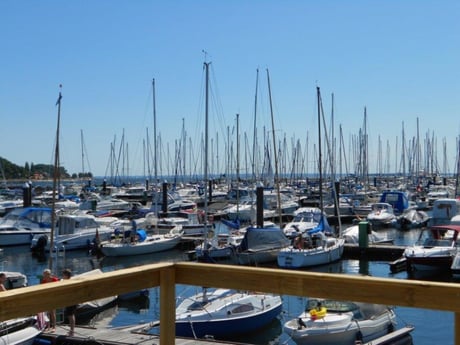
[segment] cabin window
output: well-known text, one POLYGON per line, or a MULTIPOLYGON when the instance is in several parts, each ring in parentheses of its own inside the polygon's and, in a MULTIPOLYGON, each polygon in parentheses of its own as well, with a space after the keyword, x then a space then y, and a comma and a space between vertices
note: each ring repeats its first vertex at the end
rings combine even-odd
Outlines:
POLYGON ((253 305, 248 303, 249 304, 245 304, 239 305, 233 309, 231 310, 231 314, 236 314, 240 313, 249 312, 253 310, 255 310, 254 309, 253 305))

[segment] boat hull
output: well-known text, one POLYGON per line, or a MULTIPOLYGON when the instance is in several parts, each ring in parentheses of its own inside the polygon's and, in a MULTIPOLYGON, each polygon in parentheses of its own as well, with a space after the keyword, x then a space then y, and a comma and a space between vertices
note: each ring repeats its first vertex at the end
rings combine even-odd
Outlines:
POLYGON ((125 256, 146 254, 164 251, 172 249, 180 242, 181 236, 156 235, 148 238, 143 242, 128 243, 124 242, 110 242, 102 243, 100 247, 102 253, 106 256, 125 256))
POLYGON ((266 325, 278 316, 282 310, 282 303, 281 298, 274 296, 268 298, 260 294, 260 300, 251 303, 249 299, 244 298, 239 302, 233 303, 229 300, 215 311, 206 309, 200 314, 195 314, 191 311, 176 315, 176 335, 186 337, 202 338, 207 336, 220 337, 225 337, 231 335, 248 333, 256 330, 266 325), (253 311, 241 312, 242 315, 232 313, 232 308, 243 308, 255 302, 253 311), (226 313, 220 313, 223 309, 226 313))
POLYGON ((319 247, 321 248, 305 249, 297 249, 292 247, 283 249, 278 253, 277 260, 278 266, 284 268, 297 268, 321 265, 337 261, 342 257, 344 246, 344 240, 339 238, 334 246, 327 248, 319 247))

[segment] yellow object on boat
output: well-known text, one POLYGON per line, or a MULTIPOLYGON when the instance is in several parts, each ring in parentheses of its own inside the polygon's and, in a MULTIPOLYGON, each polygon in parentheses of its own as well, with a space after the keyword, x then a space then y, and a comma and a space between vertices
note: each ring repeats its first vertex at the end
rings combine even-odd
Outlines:
POLYGON ((311 319, 313 319, 314 320, 323 318, 326 314, 327 313, 327 309, 324 307, 320 307, 322 308, 318 308, 312 309, 309 311, 311 319))

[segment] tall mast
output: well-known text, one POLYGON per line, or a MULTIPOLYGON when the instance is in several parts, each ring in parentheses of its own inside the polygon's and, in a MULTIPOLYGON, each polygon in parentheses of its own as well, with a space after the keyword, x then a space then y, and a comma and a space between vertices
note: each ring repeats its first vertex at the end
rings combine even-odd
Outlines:
POLYGON ((321 139, 321 98, 320 89, 321 88, 317 87, 317 93, 318 111, 317 109, 318 115, 317 113, 318 119, 318 158, 319 180, 319 184, 320 202, 319 206, 321 211, 323 210, 323 206, 322 173, 322 160, 321 139))
POLYGON ((156 123, 156 106, 155 87, 155 80, 153 77, 152 81, 153 99, 153 105, 154 135, 154 180, 156 185, 158 183, 157 178, 158 180, 157 160, 157 142, 156 123))
POLYGON ((205 228, 207 227, 208 209, 208 185, 207 187, 208 181, 208 125, 209 103, 209 67, 210 63, 204 62, 206 81, 205 88, 206 86, 205 95, 205 143, 204 172, 204 199, 205 217, 204 222, 205 228))
MULTIPOLYGON (((52 269, 53 267, 53 253, 55 230, 56 219, 55 204, 56 194, 59 177, 60 172, 59 167, 60 163, 59 156, 59 145, 60 125, 60 121, 61 103, 62 95, 60 90, 56 104, 58 107, 57 125, 56 134, 54 164, 53 182, 52 199, 51 225, 50 242, 49 250, 50 254, 49 259, 49 268, 52 269)), ((62 89, 62 85, 59 85, 60 89, 62 89)))
POLYGON ((282 222, 281 201, 280 191, 279 178, 278 166, 277 155, 276 143, 275 132, 274 120, 272 102, 271 90, 269 72, 267 68, 267 77, 268 83, 269 97, 271 117, 272 130, 273 148, 274 155, 275 171, 275 183, 277 190, 277 198, 279 218, 279 225, 281 226, 282 222))
POLYGON ((256 162, 257 152, 256 148, 257 138, 257 123, 256 119, 257 111, 257 106, 258 86, 259 71, 257 68, 256 81, 255 95, 254 110, 254 114, 253 135, 253 151, 252 168, 252 172, 254 183, 256 182, 256 162))
POLYGON ((82 161, 82 171, 83 177, 85 172, 84 161, 84 152, 83 135, 83 130, 81 130, 81 145, 82 161))

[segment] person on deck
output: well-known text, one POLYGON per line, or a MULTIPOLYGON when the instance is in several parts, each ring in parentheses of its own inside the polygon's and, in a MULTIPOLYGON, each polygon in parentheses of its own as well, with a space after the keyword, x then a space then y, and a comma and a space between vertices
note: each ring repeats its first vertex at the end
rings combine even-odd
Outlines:
MULTIPOLYGON (((56 282, 60 280, 56 277, 57 276, 52 275, 51 270, 46 268, 43 272, 43 276, 41 281, 42 285, 43 283, 56 282)), ((48 329, 49 332, 55 332, 56 324, 56 310, 54 309, 50 311, 48 311, 48 316, 50 321, 48 329)))
POLYGON ((0 291, 7 291, 6 287, 4 285, 7 279, 6 274, 2 272, 1 274, 0 272, 0 291))
MULTIPOLYGON (((75 314, 77 306, 75 305, 71 305, 73 306, 67 306, 65 309, 65 313, 67 316, 69 323, 70 329, 68 333, 67 334, 68 336, 72 336, 74 335, 75 323, 75 314)), ((62 273, 63 279, 70 279, 72 275, 72 273, 70 269, 65 269, 62 273)))

